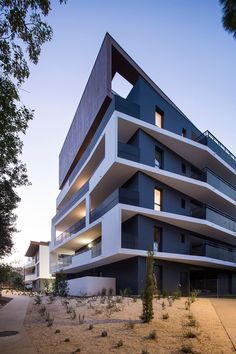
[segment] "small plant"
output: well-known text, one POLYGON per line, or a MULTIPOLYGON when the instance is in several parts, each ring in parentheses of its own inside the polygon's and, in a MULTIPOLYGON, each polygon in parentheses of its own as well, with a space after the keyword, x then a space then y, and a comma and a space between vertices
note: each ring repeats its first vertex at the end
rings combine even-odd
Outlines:
POLYGON ((166 290, 163 290, 162 295, 163 299, 167 298, 168 294, 166 290))
POLYGON ((190 339, 194 338, 197 338, 197 334, 193 332, 191 330, 187 332, 186 331, 185 337, 188 338, 192 338, 190 339))
POLYGON ((72 353, 78 353, 82 351, 80 350, 82 349, 78 348, 72 353))
POLYGON ((93 324, 90 324, 88 328, 88 330, 92 330, 93 328, 93 324))
POLYGON ((58 328, 55 332, 55 334, 59 334, 61 332, 58 328))
POLYGON ((116 345, 117 349, 118 348, 123 346, 123 341, 121 340, 119 340, 116 345))
POLYGON ((45 321, 47 322, 47 326, 49 327, 53 325, 54 321, 54 316, 49 313, 51 312, 46 312, 46 316, 45 321))
POLYGON ((192 303, 190 298, 188 298, 185 302, 185 308, 186 310, 190 310, 191 304, 192 303))
POLYGON ((193 319, 190 319, 188 323, 186 325, 190 327, 197 327, 198 325, 198 321, 197 323, 196 319, 192 318, 193 319))
POLYGON ((108 291, 108 295, 110 298, 113 294, 113 288, 109 288, 108 291))
POLYGON ((137 297, 133 298, 133 302, 137 303, 135 302, 137 302, 137 298, 135 298, 137 297))
POLYGON ((84 322, 85 317, 83 313, 83 315, 79 314, 79 324, 83 324, 84 322))
POLYGON ((157 335, 156 330, 152 330, 147 337, 147 339, 154 340, 158 339, 157 338, 157 335))
POLYGON ((149 354, 151 353, 146 350, 144 348, 141 353, 142 354, 149 354))
POLYGON ((167 300, 170 308, 172 306, 173 302, 172 298, 170 297, 167 298, 167 300))
POLYGON ((69 338, 65 338, 64 342, 70 342, 70 339, 69 338))
POLYGON ((72 309, 70 313, 70 316, 71 320, 75 320, 77 316, 76 313, 74 309, 72 309))
POLYGON ((102 337, 107 337, 108 334, 107 331, 102 331, 101 336, 102 337))
POLYGON ((182 295, 180 290, 177 290, 173 292, 172 296, 173 300, 177 300, 181 298, 181 294, 182 295))
POLYGON ((164 313, 162 316, 163 321, 164 320, 167 320, 169 318, 169 314, 168 313, 164 313))
POLYGON ((103 288, 101 292, 101 296, 106 296, 107 290, 106 288, 103 288))
POLYGON ((127 326, 127 329, 134 329, 135 325, 130 319, 129 321, 126 326, 127 326))
POLYGON ((45 315, 46 311, 46 306, 44 305, 42 305, 39 309, 38 311, 41 316, 43 317, 45 315))
POLYGON ((38 305, 42 304, 42 299, 40 295, 36 295, 36 296, 34 300, 36 305, 38 305))
POLYGON ((194 354, 192 347, 189 345, 183 345, 181 349, 179 350, 183 353, 190 354, 194 354))
POLYGON ((95 314, 102 314, 103 310, 102 312, 102 309, 96 309, 95 312, 95 314))
POLYGON ((164 300, 162 303, 162 310, 165 310, 166 306, 164 300))
POLYGON ((120 297, 116 297, 116 302, 118 303, 122 303, 122 298, 120 297))

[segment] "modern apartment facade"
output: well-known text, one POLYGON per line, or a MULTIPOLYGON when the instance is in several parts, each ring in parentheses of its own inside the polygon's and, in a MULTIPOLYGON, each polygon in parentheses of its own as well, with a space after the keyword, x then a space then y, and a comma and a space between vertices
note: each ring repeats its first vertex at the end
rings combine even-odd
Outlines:
POLYGON ((45 280, 48 282, 52 281, 53 278, 49 270, 50 266, 49 265, 49 242, 45 242, 41 241, 39 242, 35 241, 31 241, 29 246, 25 255, 28 259, 24 267, 24 280, 26 287, 30 288, 34 291, 40 291, 44 289, 45 283, 44 285, 45 280))
POLYGON ((130 288, 135 295, 142 291, 145 281, 147 249, 154 250, 154 275, 160 292, 166 291, 170 293, 180 288, 183 294, 188 294, 191 289, 199 289, 203 294, 236 295, 236 157, 208 131, 203 133, 196 127, 107 33, 100 50, 59 157, 59 186, 61 190, 57 198, 57 212, 52 220, 51 259, 51 272, 64 271, 70 280, 87 276, 106 277, 114 277, 116 281, 116 289, 130 288), (128 96, 124 98, 112 91, 112 80, 117 72, 133 86, 128 96))

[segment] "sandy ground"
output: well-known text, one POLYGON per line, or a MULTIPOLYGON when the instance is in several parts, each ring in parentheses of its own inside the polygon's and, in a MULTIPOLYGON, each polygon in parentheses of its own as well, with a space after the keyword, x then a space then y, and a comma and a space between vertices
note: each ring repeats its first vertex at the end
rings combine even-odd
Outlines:
POLYGON ((43 303, 50 315, 54 317, 53 325, 48 327, 44 316, 40 315, 39 310, 43 305, 35 305, 33 299, 28 309, 24 325, 27 332, 38 353, 49 354, 72 353, 79 352, 88 354, 107 353, 152 354, 183 353, 182 348, 190 349, 186 353, 205 354, 222 354, 235 353, 232 344, 225 331, 213 307, 208 299, 199 299, 192 304, 189 311, 185 309, 186 298, 175 300, 170 307, 166 298, 164 302, 166 308, 162 307, 163 300, 154 299, 153 303, 154 311, 154 320, 148 324, 142 323, 139 318, 142 311, 142 303, 140 299, 134 300, 130 298, 112 297, 109 303, 107 298, 73 299, 65 300, 57 298, 50 304, 47 297, 43 297, 43 303), (76 319, 71 319, 71 314, 66 312, 68 307, 74 309, 76 314, 76 319), (156 339, 149 339, 149 335, 154 329, 157 335, 156 339), (192 318, 196 320, 196 326, 187 325, 192 318), (196 335, 196 339, 186 337, 190 331, 196 335), (168 313, 169 319, 163 319, 162 315, 168 313), (103 331, 107 331, 107 337, 100 336, 103 331), (118 341, 122 341, 123 345, 117 347, 118 341), (89 330, 91 323, 94 327, 89 330), (134 324, 133 329, 130 322, 134 324))

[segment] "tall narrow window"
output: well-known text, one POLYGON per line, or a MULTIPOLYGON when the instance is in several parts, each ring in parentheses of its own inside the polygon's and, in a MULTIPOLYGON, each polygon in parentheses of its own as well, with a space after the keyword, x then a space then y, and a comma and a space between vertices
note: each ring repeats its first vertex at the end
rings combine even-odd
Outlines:
POLYGON ((154 210, 159 211, 161 210, 161 191, 157 189, 155 189, 154 192, 154 210))
POLYGON ((181 168, 182 169, 182 173, 186 174, 186 166, 183 162, 181 168))
POLYGON ((154 236, 153 251, 156 252, 160 252, 161 250, 161 243, 162 233, 162 229, 156 226, 154 226, 154 236))
POLYGON ((155 167, 158 168, 162 168, 162 155, 163 155, 162 151, 158 148, 156 146, 155 151, 155 167))
POLYGON ((186 207, 186 203, 185 199, 181 199, 181 208, 185 209, 186 207))
POLYGON ((161 128, 163 128, 163 113, 160 111, 156 111, 155 114, 155 125, 161 128))
POLYGON ((184 128, 182 128, 182 136, 185 137, 186 137, 186 129, 184 128))

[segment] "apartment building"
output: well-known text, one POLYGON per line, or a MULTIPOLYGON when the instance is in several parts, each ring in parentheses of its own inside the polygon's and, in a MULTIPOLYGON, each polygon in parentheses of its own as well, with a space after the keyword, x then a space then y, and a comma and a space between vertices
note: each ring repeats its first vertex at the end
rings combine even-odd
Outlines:
POLYGON ((49 242, 45 242, 41 241, 39 242, 35 241, 31 241, 26 253, 25 256, 28 257, 27 261, 24 267, 24 280, 26 288, 29 288, 35 291, 40 291, 44 289, 44 282, 46 279, 49 283, 53 279, 54 279, 51 275, 49 269, 49 242))
POLYGON ((183 294, 187 294, 193 289, 199 289, 203 295, 236 295, 236 157, 216 138, 209 131, 201 132, 144 72, 110 35, 106 34, 78 107, 59 156, 59 185, 60 191, 56 203, 56 213, 52 220, 51 257, 51 271, 56 272, 61 271, 67 274, 69 280, 81 279, 85 277, 110 277, 116 280, 116 290, 130 288, 133 294, 138 294, 142 291, 145 281, 147 249, 153 250, 155 259, 153 272, 159 291, 166 291, 170 293, 180 288, 183 294), (112 90, 117 73, 130 83, 131 89, 127 97, 123 97, 112 90))

